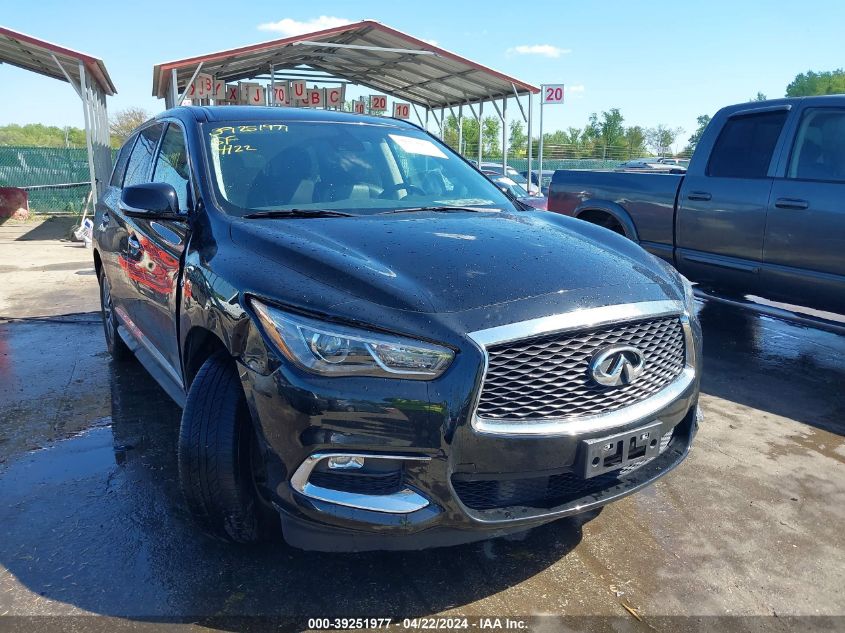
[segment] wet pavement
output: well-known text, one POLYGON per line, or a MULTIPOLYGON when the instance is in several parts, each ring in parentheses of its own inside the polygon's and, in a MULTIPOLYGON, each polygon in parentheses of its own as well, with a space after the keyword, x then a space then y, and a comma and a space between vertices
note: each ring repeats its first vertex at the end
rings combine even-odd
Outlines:
POLYGON ((611 615, 657 630, 671 629, 659 615, 845 615, 845 336, 809 329, 714 303, 704 303, 700 314, 705 332, 705 368, 702 403, 706 418, 688 460, 656 485, 590 515, 552 523, 519 538, 423 552, 339 555, 300 552, 284 545, 242 547, 211 541, 197 532, 184 512, 177 485, 175 451, 180 411, 135 361, 117 365, 106 356, 101 328, 94 312, 57 320, 0 322, 0 615, 95 614, 137 623, 161 616, 203 621, 208 617, 269 615, 295 619, 329 616, 523 615, 532 614, 611 615))

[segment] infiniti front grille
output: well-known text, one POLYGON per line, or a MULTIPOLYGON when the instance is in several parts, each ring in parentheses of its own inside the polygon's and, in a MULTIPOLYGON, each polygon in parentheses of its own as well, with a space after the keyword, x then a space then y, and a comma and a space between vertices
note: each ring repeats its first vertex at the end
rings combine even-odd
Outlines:
POLYGON ((527 421, 577 418, 610 412, 639 402, 655 394, 675 380, 683 371, 686 361, 685 337, 680 318, 673 316, 620 323, 593 329, 563 332, 487 346, 488 365, 476 414, 480 419, 494 420, 527 421), (643 372, 633 383, 619 387, 604 386, 595 382, 590 375, 590 362, 597 353, 612 346, 628 346, 638 348, 645 360, 643 372))

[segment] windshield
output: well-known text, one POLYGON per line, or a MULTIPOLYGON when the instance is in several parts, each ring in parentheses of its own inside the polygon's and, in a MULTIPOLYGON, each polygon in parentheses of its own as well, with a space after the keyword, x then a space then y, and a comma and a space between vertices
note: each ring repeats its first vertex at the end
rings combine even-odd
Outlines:
POLYGON ((259 211, 295 209, 326 209, 356 214, 369 214, 406 208, 462 206, 515 210, 510 200, 484 177, 449 149, 421 131, 389 124, 333 121, 294 121, 282 123, 277 122, 220 122, 203 125, 215 193, 223 209, 232 214, 243 215, 259 211))

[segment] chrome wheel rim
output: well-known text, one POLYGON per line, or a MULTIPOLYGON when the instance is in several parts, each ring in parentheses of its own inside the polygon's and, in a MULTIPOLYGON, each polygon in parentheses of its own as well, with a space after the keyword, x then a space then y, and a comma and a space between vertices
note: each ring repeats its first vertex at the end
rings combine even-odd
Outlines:
POLYGON ((105 336, 110 347, 113 343, 114 339, 113 308, 110 295, 110 290, 108 282, 105 276, 103 276, 101 299, 105 336))

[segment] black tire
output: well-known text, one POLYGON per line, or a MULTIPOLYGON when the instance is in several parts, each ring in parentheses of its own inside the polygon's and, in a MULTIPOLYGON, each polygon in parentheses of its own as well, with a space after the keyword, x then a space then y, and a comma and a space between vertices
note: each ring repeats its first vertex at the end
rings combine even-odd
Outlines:
POLYGON ((98 279, 100 290, 101 314, 106 342, 108 351, 114 360, 120 362, 124 362, 132 357, 132 352, 120 336, 117 330, 117 321, 111 296, 110 285, 104 272, 101 271, 98 279))
POLYGON ((189 511, 202 529, 211 536, 228 542, 249 543, 275 538, 280 531, 280 518, 267 500, 264 490, 263 465, 251 419, 235 364, 226 353, 216 353, 203 364, 190 387, 182 417, 178 448, 178 468, 181 488, 189 511))

